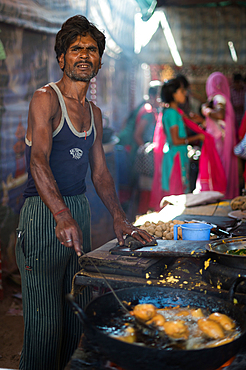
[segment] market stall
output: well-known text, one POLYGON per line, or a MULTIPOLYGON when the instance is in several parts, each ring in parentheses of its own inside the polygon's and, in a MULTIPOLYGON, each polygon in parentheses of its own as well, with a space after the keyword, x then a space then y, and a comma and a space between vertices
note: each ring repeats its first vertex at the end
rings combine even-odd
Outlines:
MULTIPOLYGON (((187 208, 172 220, 180 223, 194 221, 212 224, 213 228, 211 232, 210 241, 164 240, 159 238, 157 246, 150 246, 132 250, 126 246, 120 247, 115 239, 110 241, 88 255, 90 259, 85 256, 81 257, 80 262, 82 269, 75 277, 75 290, 84 285, 90 285, 97 288, 100 293, 109 290, 108 281, 113 289, 127 292, 132 289, 136 292, 146 292, 149 288, 156 289, 156 294, 161 296, 163 287, 163 295, 166 289, 171 289, 169 294, 176 294, 176 300, 182 292, 191 292, 194 297, 200 294, 206 301, 211 295, 215 299, 228 299, 228 291, 236 278, 246 276, 245 258, 239 268, 233 263, 235 256, 231 256, 229 265, 220 260, 217 255, 208 250, 208 245, 219 244, 228 245, 233 250, 232 241, 243 245, 246 239, 245 220, 228 216, 232 211, 230 202, 220 201, 212 204, 187 208)), ((225 368, 243 370, 246 362, 246 354, 238 346, 238 352, 232 356, 231 365, 225 368)), ((84 338, 73 359, 78 365, 73 369, 79 369, 82 363, 85 359, 85 354, 84 350, 88 344, 84 338)), ((244 306, 246 302, 246 286, 244 282, 238 286, 235 296, 238 302, 244 306)), ((167 220, 167 214, 171 214, 169 208, 164 213, 144 215, 145 217, 156 221, 161 219, 167 220)), ((91 356, 91 361, 105 361, 105 356, 98 351, 91 356)), ((208 361, 204 368, 208 370, 219 368, 208 361)), ((186 369, 198 369, 194 364, 188 364, 186 369)), ((115 299, 112 295, 110 305, 114 305, 115 299)), ((132 364, 126 365, 126 369, 131 369, 132 364)), ((107 360, 112 360, 109 353, 107 360)), ((118 365, 122 365, 122 360, 119 360, 118 365)), ((184 368, 177 365, 176 369, 184 368)), ((90 356, 92 349, 88 349, 90 356)), ((141 221, 146 224, 146 219, 141 221)), ((147 364, 144 368, 149 369, 147 364)))

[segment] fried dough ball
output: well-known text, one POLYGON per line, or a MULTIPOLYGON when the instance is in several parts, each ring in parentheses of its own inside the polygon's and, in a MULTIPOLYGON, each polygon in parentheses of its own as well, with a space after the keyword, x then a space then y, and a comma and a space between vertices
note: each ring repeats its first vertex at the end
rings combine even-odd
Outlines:
POLYGON ((115 338, 122 341, 129 343, 133 343, 136 342, 136 334, 134 328, 133 328, 129 326, 129 327, 126 328, 125 331, 124 335, 120 336, 113 337, 115 338))
POLYGON ((182 222, 178 220, 173 220, 173 222, 172 220, 173 224, 180 224, 182 222))
POLYGON ((173 233, 171 232, 167 232, 166 235, 166 239, 168 240, 172 240, 173 238, 173 233))
POLYGON ((147 229, 148 233, 153 235, 155 232, 155 227, 151 226, 148 226, 147 229))
POLYGON ((234 329, 236 325, 235 324, 232 319, 227 316, 227 315, 216 312, 209 316, 209 319, 213 320, 219 323, 224 329, 229 331, 230 330, 234 329))
POLYGON ((166 321, 163 325, 165 332, 167 335, 174 339, 188 339, 189 333, 188 327, 186 326, 184 321, 180 320, 176 320, 178 321, 166 321))
POLYGON ((148 325, 153 324, 156 326, 163 327, 164 324, 166 320, 165 319, 163 315, 157 313, 151 320, 147 321, 147 323, 148 325))
POLYGON ((216 347, 232 342, 235 338, 235 336, 231 337, 227 337, 222 339, 220 339, 214 342, 210 343, 209 342, 206 346, 206 348, 216 347))
POLYGON ((146 230, 146 226, 142 225, 141 226, 140 224, 139 229, 144 230, 146 230))
POLYGON ((224 333, 223 329, 220 324, 213 320, 209 319, 200 319, 197 321, 198 325, 198 326, 203 333, 207 336, 214 339, 220 339, 224 337, 224 333))
POLYGON ((178 316, 186 316, 190 315, 190 312, 186 310, 182 310, 180 311, 175 315, 178 316))
POLYGON ((160 237, 162 237, 162 231, 156 230, 155 229, 155 234, 154 232, 155 236, 160 237))
POLYGON ((150 221, 146 221, 144 224, 145 227, 147 227, 151 225, 150 221))
POLYGON ((201 308, 196 309, 192 310, 191 309, 191 313, 193 317, 198 318, 203 318, 204 316, 203 312, 202 312, 201 308))
POLYGON ((157 308, 154 305, 150 304, 139 304, 135 306, 133 310, 133 315, 141 320, 146 321, 150 320, 155 316, 157 312, 157 308))
POLYGON ((165 222, 162 226, 162 230, 165 231, 166 231, 167 227, 166 223, 165 222))

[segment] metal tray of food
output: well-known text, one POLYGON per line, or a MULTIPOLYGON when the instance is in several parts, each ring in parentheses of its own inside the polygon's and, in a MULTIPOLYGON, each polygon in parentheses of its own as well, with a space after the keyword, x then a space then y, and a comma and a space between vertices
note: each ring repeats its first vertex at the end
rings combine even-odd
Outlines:
POLYGON ((210 243, 206 245, 206 249, 216 260, 218 262, 227 266, 232 267, 239 269, 246 269, 246 237, 233 237, 235 238, 230 238, 217 240, 210 243))

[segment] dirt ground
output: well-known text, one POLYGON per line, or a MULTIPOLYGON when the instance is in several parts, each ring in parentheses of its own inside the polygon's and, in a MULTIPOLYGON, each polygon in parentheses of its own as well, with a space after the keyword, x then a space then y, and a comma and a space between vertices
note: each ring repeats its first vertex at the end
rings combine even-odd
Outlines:
POLYGON ((22 348, 23 338, 23 322, 22 309, 21 290, 20 279, 19 275, 12 275, 8 277, 3 275, 3 300, 0 301, 0 368, 9 369, 18 369, 19 367, 20 353, 22 348))

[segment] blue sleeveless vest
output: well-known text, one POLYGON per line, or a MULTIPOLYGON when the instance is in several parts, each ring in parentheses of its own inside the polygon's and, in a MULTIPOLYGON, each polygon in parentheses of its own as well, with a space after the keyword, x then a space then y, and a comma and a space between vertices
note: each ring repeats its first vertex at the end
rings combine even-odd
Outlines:
MULTIPOLYGON (((89 151, 95 141, 96 135, 96 131, 94 123, 94 117, 92 108, 90 104, 91 122, 90 129, 86 132, 78 132, 72 124, 69 118, 64 100, 60 90, 55 83, 48 84, 56 91, 62 111, 62 115, 60 123, 56 130, 53 133, 53 142, 50 157, 50 166, 55 179, 62 196, 71 196, 85 193, 86 189, 85 179, 88 167, 89 159, 89 151)), ((38 195, 36 187, 30 171, 30 162, 32 143, 25 138, 26 147, 25 150, 28 176, 28 180, 24 195, 25 198, 38 195)))

